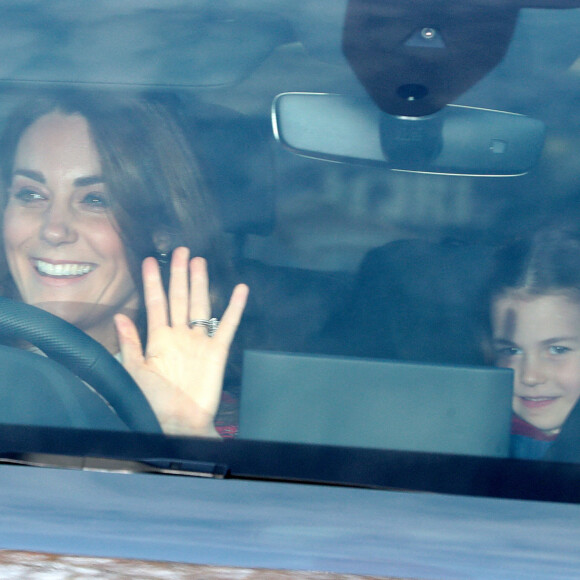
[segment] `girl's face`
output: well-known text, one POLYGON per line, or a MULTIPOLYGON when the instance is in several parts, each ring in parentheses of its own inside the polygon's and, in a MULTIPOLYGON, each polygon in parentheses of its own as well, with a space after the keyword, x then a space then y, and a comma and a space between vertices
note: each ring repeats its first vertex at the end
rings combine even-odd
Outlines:
POLYGON ((116 229, 110 208, 109 193, 102 177, 99 155, 92 141, 88 124, 82 116, 54 112, 41 117, 24 132, 17 147, 8 202, 3 225, 5 250, 10 271, 23 301, 47 310, 84 330, 113 351, 115 336, 112 324, 112 315, 119 311, 133 312, 138 308, 138 295, 130 273, 123 244, 116 229))
POLYGON ((498 366, 512 368, 515 373, 513 411, 522 419, 546 433, 557 433, 580 396, 580 304, 563 294, 554 294, 534 296, 516 292, 497 298, 492 307, 492 319, 493 341, 498 366))

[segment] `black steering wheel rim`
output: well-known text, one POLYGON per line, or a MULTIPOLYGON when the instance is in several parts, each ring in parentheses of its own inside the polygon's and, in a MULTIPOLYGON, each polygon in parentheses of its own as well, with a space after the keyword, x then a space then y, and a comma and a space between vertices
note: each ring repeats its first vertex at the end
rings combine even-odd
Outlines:
POLYGON ((59 363, 88 384, 109 402, 120 418, 131 430, 142 432, 162 433, 161 428, 153 411, 139 387, 120 363, 99 343, 71 324, 58 317, 36 307, 4 297, 0 297, 0 335, 28 342, 41 350, 49 357, 59 363))

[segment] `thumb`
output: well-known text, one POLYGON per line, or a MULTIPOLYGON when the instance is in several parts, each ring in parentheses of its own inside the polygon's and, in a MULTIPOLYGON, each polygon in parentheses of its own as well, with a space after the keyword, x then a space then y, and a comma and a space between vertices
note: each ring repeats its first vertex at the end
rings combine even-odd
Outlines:
POLYGON ((144 359, 142 346, 138 331, 133 321, 127 316, 123 314, 115 314, 114 319, 123 364, 128 371, 138 366, 143 363, 144 359))

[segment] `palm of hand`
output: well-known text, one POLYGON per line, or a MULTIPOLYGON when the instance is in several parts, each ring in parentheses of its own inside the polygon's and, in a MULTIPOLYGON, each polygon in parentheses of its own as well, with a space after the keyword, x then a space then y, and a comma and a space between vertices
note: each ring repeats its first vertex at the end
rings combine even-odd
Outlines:
POLYGON ((223 379, 229 350, 245 306, 248 290, 244 285, 236 286, 216 334, 210 338, 203 327, 189 328, 188 321, 195 318, 210 318, 210 305, 207 272, 204 259, 194 258, 190 263, 187 248, 177 248, 172 257, 169 299, 165 296, 157 263, 150 257, 143 262, 143 274, 148 325, 148 340, 144 354, 135 325, 125 315, 116 315, 116 321, 123 364, 147 397, 164 431, 171 434, 217 435, 212 423, 219 404, 223 379))

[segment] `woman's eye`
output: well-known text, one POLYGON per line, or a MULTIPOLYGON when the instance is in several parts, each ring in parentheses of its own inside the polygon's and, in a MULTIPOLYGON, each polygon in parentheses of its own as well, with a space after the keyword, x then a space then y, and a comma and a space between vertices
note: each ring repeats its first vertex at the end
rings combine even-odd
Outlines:
POLYGON ((46 196, 34 189, 25 187, 17 190, 13 193, 13 197, 24 204, 34 203, 46 199, 46 196))
POLYGON ((555 345, 549 346, 549 350, 550 354, 555 355, 561 355, 566 353, 570 351, 571 349, 567 347, 563 346, 555 345))
POLYGON ((110 206, 110 202, 106 194, 98 193, 91 193, 86 195, 82 198, 81 203, 88 208, 92 210, 102 211, 107 210, 110 206))

